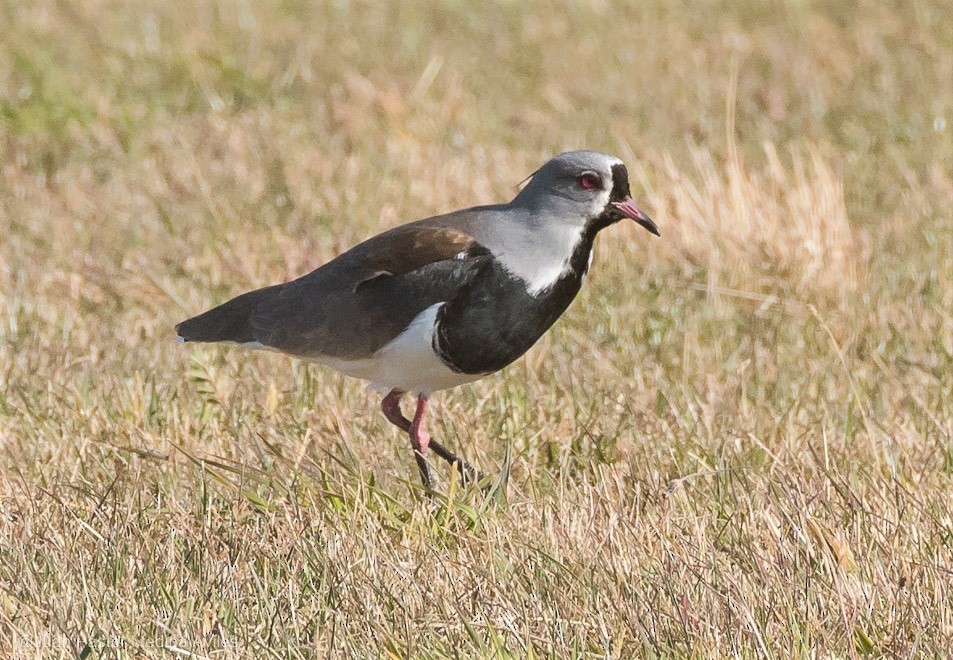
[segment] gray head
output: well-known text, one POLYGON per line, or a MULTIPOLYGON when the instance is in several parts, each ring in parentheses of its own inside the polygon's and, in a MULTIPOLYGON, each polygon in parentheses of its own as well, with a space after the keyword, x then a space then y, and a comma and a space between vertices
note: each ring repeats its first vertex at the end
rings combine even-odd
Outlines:
POLYGON ((625 218, 630 218, 655 235, 659 235, 658 227, 631 199, 627 168, 621 160, 611 155, 593 151, 572 151, 557 155, 542 166, 532 175, 529 182, 514 199, 512 204, 551 214, 563 221, 573 222, 597 231, 625 218))

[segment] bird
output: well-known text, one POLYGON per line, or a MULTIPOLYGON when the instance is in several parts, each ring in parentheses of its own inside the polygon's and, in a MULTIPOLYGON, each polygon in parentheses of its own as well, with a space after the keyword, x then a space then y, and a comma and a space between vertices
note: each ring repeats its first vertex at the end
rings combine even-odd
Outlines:
POLYGON ((422 485, 433 493, 433 477, 426 455, 429 450, 455 467, 465 481, 472 482, 482 477, 474 468, 428 434, 426 418, 432 394, 481 379, 504 368, 525 354, 565 311, 576 296, 591 265, 594 238, 601 230, 628 218, 658 237, 659 227, 632 199, 627 166, 618 158, 598 151, 580 150, 558 154, 538 168, 510 202, 464 209, 400 225, 370 238, 297 279, 247 292, 174 326, 180 342, 230 342, 247 348, 272 350, 326 366, 366 382, 384 395, 380 407, 387 420, 409 436, 422 485), (405 418, 400 405, 405 394, 417 399, 413 417, 405 418))

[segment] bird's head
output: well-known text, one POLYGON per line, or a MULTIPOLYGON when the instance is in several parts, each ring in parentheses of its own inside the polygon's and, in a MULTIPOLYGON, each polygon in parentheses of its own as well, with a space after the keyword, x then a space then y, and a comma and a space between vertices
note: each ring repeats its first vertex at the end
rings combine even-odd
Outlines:
POLYGON ((631 197, 627 169, 623 162, 614 156, 594 151, 572 151, 557 155, 539 168, 513 201, 514 204, 527 206, 573 220, 578 219, 581 223, 599 230, 626 218, 633 220, 656 236, 660 235, 658 227, 645 212, 639 208, 631 197))

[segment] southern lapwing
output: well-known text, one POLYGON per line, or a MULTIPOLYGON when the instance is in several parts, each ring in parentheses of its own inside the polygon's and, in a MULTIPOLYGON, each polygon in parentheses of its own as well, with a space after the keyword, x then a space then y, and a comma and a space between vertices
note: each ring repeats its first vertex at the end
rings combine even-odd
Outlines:
POLYGON ((175 326, 180 339, 189 342, 233 342, 246 347, 271 349, 331 367, 347 375, 368 381, 383 393, 382 411, 391 423, 408 433, 424 487, 433 489, 426 454, 428 448, 458 468, 464 479, 476 479, 476 472, 427 433, 425 419, 428 398, 435 392, 471 382, 504 368, 524 354, 564 312, 578 292, 590 264, 593 241, 599 231, 627 217, 659 236, 657 225, 632 201, 626 166, 614 156, 591 151, 561 153, 540 167, 511 202, 462 210, 399 226, 367 240, 299 279, 248 292, 175 326), (399 402, 406 393, 417 397, 412 421, 403 416, 399 402))

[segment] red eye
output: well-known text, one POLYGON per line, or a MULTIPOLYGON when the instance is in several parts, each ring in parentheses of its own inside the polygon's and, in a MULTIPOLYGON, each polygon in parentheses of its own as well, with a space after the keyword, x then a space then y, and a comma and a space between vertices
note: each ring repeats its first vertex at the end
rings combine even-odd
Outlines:
POLYGON ((597 174, 591 173, 585 173, 578 177, 578 184, 584 189, 589 190, 601 188, 602 186, 601 178, 597 174))

